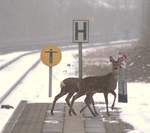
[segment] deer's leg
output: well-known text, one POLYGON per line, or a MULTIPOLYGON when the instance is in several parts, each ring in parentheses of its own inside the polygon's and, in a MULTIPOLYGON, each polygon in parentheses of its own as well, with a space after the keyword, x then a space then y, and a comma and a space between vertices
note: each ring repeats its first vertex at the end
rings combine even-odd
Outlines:
POLYGON ((108 105, 108 93, 104 93, 104 95, 106 106, 107 114, 109 117, 108 105))
POLYGON ((93 99, 91 94, 87 94, 85 100, 85 102, 90 111, 95 118, 96 116, 96 114, 95 114, 90 106, 91 101, 92 103, 92 99, 93 99))
POLYGON ((97 111, 95 107, 95 103, 93 97, 91 97, 91 102, 93 106, 94 111, 96 115, 100 115, 99 114, 97 111))
MULTIPOLYGON (((85 94, 80 92, 78 93, 77 94, 73 96, 70 107, 69 112, 70 117, 71 116, 71 112, 72 112, 73 105, 76 99, 84 95, 85 94)), ((76 115, 76 114, 75 113, 75 115, 76 115)))
MULTIPOLYGON (((93 97, 91 95, 91 102, 93 106, 94 111, 96 115, 100 115, 99 114, 96 109, 95 107, 95 103, 93 97)), ((81 114, 87 107, 87 105, 85 105, 80 111, 81 114)))
POLYGON ((112 111, 114 108, 114 107, 116 99, 116 93, 114 91, 110 93, 115 96, 114 97, 113 103, 111 107, 112 111))
POLYGON ((66 94, 68 93, 66 92, 60 92, 59 94, 55 96, 52 106, 51 111, 52 116, 54 113, 53 114, 54 107, 56 103, 57 100, 66 94))
MULTIPOLYGON (((70 101, 71 97, 73 96, 74 92, 72 92, 68 94, 65 100, 66 100, 67 105, 70 107, 71 106, 70 101)), ((76 114, 76 113, 72 107, 72 112, 75 116, 76 114)))
POLYGON ((80 111, 81 114, 87 107, 87 105, 85 105, 80 111))
MULTIPOLYGON (((93 106, 94 112, 96 115, 100 115, 99 114, 96 109, 95 106, 94 100, 92 96, 91 98, 91 102, 93 106)), ((80 111, 81 114, 87 107, 87 105, 85 105, 80 111)))

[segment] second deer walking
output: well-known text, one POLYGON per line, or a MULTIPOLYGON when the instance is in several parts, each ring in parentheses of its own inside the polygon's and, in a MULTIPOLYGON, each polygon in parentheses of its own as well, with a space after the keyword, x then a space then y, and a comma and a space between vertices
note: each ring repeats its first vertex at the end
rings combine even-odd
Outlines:
MULTIPOLYGON (((107 75, 101 76, 87 77, 83 79, 79 86, 79 90, 76 95, 74 95, 72 100, 71 103, 69 113, 71 115, 72 108, 75 101, 78 98, 85 94, 86 94, 86 97, 85 102, 88 107, 93 115, 95 116, 94 112, 91 110, 90 106, 92 99, 93 94, 96 93, 104 93, 105 100, 106 104, 107 113, 109 116, 108 103, 108 93, 110 93, 114 95, 114 100, 112 106, 112 110, 114 107, 114 106, 116 98, 116 94, 114 90, 116 89, 118 76, 118 72, 121 65, 122 60, 119 57, 118 60, 114 60, 112 56, 109 57, 110 61, 112 64, 112 72, 108 73, 107 75)), ((82 107, 84 108, 80 110, 82 110, 86 107, 82 107)))

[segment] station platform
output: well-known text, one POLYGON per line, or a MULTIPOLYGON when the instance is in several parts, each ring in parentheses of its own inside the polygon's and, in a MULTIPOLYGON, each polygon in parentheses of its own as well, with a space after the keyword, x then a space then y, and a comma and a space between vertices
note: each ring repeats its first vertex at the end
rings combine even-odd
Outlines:
POLYGON ((82 114, 80 114, 79 111, 82 107, 84 104, 80 102, 76 102, 74 107, 76 111, 79 114, 76 116, 69 116, 68 113, 68 108, 66 104, 64 103, 56 103, 56 105, 54 111, 54 115, 50 115, 52 114, 50 112, 52 103, 29 103, 26 101, 21 101, 17 108, 15 110, 12 116, 7 123, 4 128, 2 132, 3 133, 125 133, 133 128, 130 124, 123 122, 119 117, 119 110, 115 109, 115 111, 111 112, 110 111, 110 116, 108 117, 105 112, 103 112, 99 111, 99 116, 95 117, 94 118, 88 110, 86 108, 82 114))

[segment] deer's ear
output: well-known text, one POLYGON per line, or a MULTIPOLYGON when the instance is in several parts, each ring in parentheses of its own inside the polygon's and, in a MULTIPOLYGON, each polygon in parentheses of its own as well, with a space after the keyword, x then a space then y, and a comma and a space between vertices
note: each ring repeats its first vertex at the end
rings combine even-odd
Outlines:
POLYGON ((114 60, 112 56, 109 57, 110 61, 111 62, 115 61, 114 60))

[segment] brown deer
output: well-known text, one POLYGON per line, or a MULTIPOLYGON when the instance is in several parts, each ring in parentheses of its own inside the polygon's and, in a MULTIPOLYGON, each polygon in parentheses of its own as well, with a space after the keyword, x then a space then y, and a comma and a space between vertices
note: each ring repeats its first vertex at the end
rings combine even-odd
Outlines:
MULTIPOLYGON (((77 78, 66 78, 68 79, 64 79, 60 84, 60 86, 61 90, 59 94, 55 96, 52 106, 51 112, 52 116, 54 114, 53 111, 57 100, 63 96, 67 94, 68 94, 65 100, 68 106, 70 106, 70 100, 74 93, 78 91, 79 90, 77 86, 77 84, 79 81, 79 79, 77 78)), ((74 110, 73 108, 72 110, 73 114, 76 115, 75 111, 74 110)))
MULTIPOLYGON (((59 94, 55 96, 52 106, 51 111, 52 116, 54 114, 53 111, 57 100, 63 96, 67 94, 68 94, 65 100, 66 100, 67 105, 70 107, 70 100, 71 98, 74 94, 75 93, 78 91, 79 91, 79 87, 78 86, 79 82, 79 78, 67 78, 63 80, 60 84, 60 86, 61 90, 59 94)), ((95 114, 98 114, 96 111, 94 104, 94 100, 92 99, 91 98, 91 102, 93 105, 93 109, 94 107, 95 114)), ((72 109, 72 113, 75 115, 76 115, 76 111, 75 113, 74 109, 72 109)))
MULTIPOLYGON (((78 85, 79 91, 74 95, 72 99, 70 108, 69 113, 71 115, 72 108, 74 103, 76 99, 86 94, 85 102, 87 107, 88 107, 91 113, 92 113, 94 117, 95 115, 90 106, 91 103, 93 98, 92 97, 94 93, 104 93, 105 100, 106 104, 107 113, 109 116, 108 105, 108 93, 110 93, 114 95, 114 100, 112 106, 112 110, 114 107, 114 106, 116 98, 116 94, 114 90, 116 89, 117 83, 118 71, 121 66, 122 61, 119 57, 117 61, 114 60, 112 56, 110 56, 110 61, 112 64, 112 72, 108 73, 107 75, 101 76, 87 77, 81 80, 83 81, 78 85)), ((81 113, 85 108, 84 106, 81 110, 81 113)))

